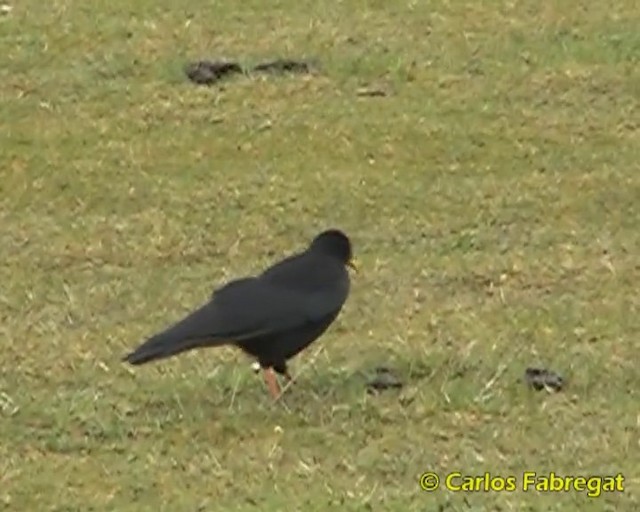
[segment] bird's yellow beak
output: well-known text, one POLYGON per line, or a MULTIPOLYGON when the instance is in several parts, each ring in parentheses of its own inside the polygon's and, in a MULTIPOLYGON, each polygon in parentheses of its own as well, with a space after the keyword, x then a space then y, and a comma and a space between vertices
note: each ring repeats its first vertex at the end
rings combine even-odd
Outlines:
POLYGON ((355 273, 358 273, 358 263, 356 259, 354 258, 351 259, 351 260, 347 262, 347 266, 352 269, 355 273))

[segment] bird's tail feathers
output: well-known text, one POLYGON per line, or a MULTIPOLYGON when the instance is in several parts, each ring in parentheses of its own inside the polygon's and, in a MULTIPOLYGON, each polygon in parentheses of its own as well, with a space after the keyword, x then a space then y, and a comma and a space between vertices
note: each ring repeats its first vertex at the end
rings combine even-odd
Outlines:
POLYGON ((203 328, 206 322, 204 316, 208 313, 202 309, 195 312, 166 330, 150 338, 133 351, 124 357, 123 360, 133 365, 139 365, 149 362, 170 357, 180 353, 201 347, 211 347, 225 344, 226 340, 220 339, 203 328))
POLYGON ((139 365, 156 360, 163 359, 196 348, 201 344, 201 340, 194 339, 186 340, 181 340, 178 344, 174 340, 162 333, 151 338, 123 358, 123 360, 133 365, 139 365))

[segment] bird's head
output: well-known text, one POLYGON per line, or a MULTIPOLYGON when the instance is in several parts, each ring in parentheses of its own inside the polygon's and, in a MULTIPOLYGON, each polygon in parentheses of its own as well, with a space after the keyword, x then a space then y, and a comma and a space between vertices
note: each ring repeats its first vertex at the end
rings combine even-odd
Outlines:
POLYGON ((331 229, 323 232, 316 236, 311 243, 310 250, 321 252, 339 260, 357 272, 357 266, 352 251, 352 246, 350 241, 346 234, 339 230, 335 229, 331 229))

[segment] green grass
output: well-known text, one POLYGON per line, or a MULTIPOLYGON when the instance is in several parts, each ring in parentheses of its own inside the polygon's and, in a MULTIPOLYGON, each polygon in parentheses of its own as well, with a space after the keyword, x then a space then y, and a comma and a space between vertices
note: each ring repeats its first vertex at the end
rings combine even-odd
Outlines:
POLYGON ((636 510, 640 501, 638 341, 640 337, 640 228, 640 15, 635 1, 542 3, 526 0, 514 2, 250 1, 23 1, 0 19, 3 64, 0 68, 0 509, 51 511, 243 511, 286 510, 503 511, 636 510), (351 235, 361 267, 343 315, 321 340, 291 363, 300 380, 275 407, 244 356, 230 348, 190 354, 133 371, 118 361, 125 352, 202 301, 224 280, 258 271, 284 254, 303 248, 320 229, 336 226, 351 235), (625 491, 591 499, 583 493, 424 493, 417 477, 426 470, 503 475, 554 471, 564 475, 625 474, 625 491), (183 79, 182 66, 189 60, 223 56, 249 64, 278 55, 318 59, 322 72, 312 77, 237 77, 215 88, 197 88, 183 79), (570 384, 562 394, 532 393, 519 380, 527 366, 540 364, 562 372, 570 384), (406 382, 404 389, 370 397, 364 390, 366 373, 379 364, 392 365, 406 382), (357 97, 360 87, 382 87, 390 93, 382 99, 357 97))

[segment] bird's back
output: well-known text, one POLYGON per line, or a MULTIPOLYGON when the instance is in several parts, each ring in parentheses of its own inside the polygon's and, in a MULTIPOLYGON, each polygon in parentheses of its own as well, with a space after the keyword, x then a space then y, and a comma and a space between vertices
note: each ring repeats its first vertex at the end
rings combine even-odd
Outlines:
POLYGON ((292 290, 307 294, 334 292, 336 297, 344 297, 342 301, 346 300, 350 286, 349 274, 343 263, 333 258, 311 252, 304 252, 290 257, 266 269, 258 278, 277 287, 292 290))

